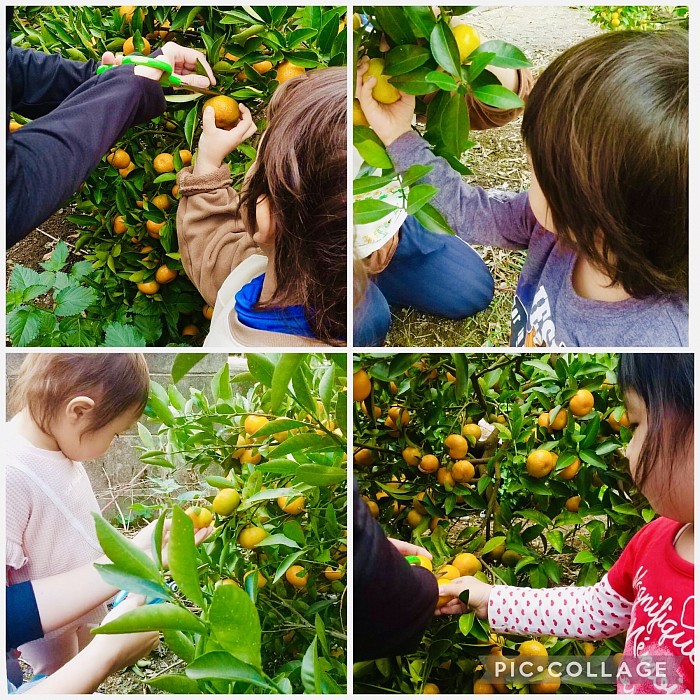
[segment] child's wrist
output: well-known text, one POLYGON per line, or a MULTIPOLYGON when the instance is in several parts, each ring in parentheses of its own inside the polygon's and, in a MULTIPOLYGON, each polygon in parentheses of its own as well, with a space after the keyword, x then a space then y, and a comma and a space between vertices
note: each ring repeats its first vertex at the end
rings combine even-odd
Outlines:
POLYGON ((204 154, 198 153, 193 170, 193 174, 198 176, 201 175, 206 175, 218 171, 223 163, 224 162, 220 159, 208 157, 204 154))

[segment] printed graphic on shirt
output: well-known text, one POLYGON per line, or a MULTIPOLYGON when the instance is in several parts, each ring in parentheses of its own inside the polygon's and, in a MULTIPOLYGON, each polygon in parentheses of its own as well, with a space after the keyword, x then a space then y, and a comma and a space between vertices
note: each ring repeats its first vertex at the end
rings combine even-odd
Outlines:
POLYGON ((511 345, 522 347, 540 347, 563 346, 563 343, 556 343, 556 330, 546 289, 543 285, 536 289, 533 284, 524 284, 518 286, 514 300, 511 318, 511 345))
POLYGON ((694 594, 680 600, 675 595, 659 595, 649 590, 645 580, 647 576, 651 577, 646 567, 640 566, 633 580, 633 587, 636 593, 632 617, 626 640, 625 654, 631 653, 637 659, 652 659, 656 661, 661 657, 679 657, 684 660, 677 670, 677 677, 649 679, 648 683, 649 687, 644 687, 637 683, 626 683, 624 678, 619 679, 618 691, 628 694, 635 693, 675 694, 686 692, 693 686, 694 648, 694 594))

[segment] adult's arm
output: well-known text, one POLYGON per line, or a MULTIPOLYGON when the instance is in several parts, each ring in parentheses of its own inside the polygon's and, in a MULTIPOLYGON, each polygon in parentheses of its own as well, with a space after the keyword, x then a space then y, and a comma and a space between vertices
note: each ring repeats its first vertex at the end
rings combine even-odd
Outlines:
POLYGON ((410 566, 396 548, 392 545, 364 502, 360 499, 357 484, 354 489, 353 529, 354 533, 354 660, 358 661, 410 653, 417 648, 430 621, 433 617, 438 598, 438 585, 432 573, 421 567, 410 566))
POLYGON ((166 105, 161 87, 158 82, 134 74, 131 66, 120 66, 87 80, 78 87, 51 112, 7 136, 7 245, 12 245, 51 215, 74 193, 108 150, 131 126, 150 120, 164 111, 166 105))

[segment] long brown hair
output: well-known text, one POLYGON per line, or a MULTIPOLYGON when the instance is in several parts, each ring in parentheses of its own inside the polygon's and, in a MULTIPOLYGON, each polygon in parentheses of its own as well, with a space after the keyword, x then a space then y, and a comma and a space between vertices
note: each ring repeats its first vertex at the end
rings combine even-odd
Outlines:
POLYGON ((11 407, 15 413, 27 409, 33 420, 44 432, 50 434, 52 422, 70 400, 78 396, 87 396, 95 400, 95 408, 90 413, 89 433, 97 431, 118 417, 128 412, 136 416, 142 413, 148 400, 150 381, 149 371, 143 354, 136 353, 39 353, 27 355, 18 372, 11 396, 11 407))
POLYGON ((587 258, 634 297, 672 293, 688 294, 688 136, 689 55, 687 30, 615 31, 585 40, 564 52, 545 69, 528 97, 522 124, 522 135, 530 153, 533 169, 549 207, 559 240, 587 258))
POLYGON ((279 85, 267 108, 268 127, 260 144, 256 160, 244 185, 241 202, 241 213, 249 233, 256 230, 256 205, 260 197, 267 198, 274 227, 275 247, 274 265, 277 287, 271 299, 257 307, 267 308, 293 303, 303 303, 307 320, 315 336, 326 343, 337 344, 346 338, 347 316, 346 305, 347 283, 347 188, 346 163, 347 149, 346 120, 347 70, 339 67, 313 70, 279 85))

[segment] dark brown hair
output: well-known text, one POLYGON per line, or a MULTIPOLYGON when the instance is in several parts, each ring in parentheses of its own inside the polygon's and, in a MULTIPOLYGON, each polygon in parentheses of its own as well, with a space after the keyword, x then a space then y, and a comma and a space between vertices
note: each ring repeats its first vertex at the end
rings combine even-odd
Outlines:
POLYGON ((95 407, 90 413, 89 433, 97 431, 128 411, 136 417, 142 413, 148 400, 150 376, 143 354, 108 353, 98 354, 76 353, 40 353, 27 355, 18 372, 11 396, 11 405, 14 412, 20 412, 26 408, 34 421, 44 432, 50 433, 51 423, 70 400, 78 396, 87 396, 95 401, 95 407))
POLYGON ((666 468, 687 455, 693 455, 694 433, 694 358, 692 353, 621 353, 618 368, 618 384, 623 393, 634 391, 644 403, 647 413, 647 430, 644 442, 640 448, 635 480, 641 491, 653 469, 660 466, 666 468))
POLYGON ((284 83, 275 91, 267 109, 268 126, 258 150, 257 158, 244 185, 240 211, 251 235, 256 229, 256 204, 261 196, 267 198, 275 233, 275 271, 277 287, 272 298, 258 308, 267 308, 293 303, 303 304, 308 322, 315 336, 326 343, 336 344, 345 339, 347 320, 347 164, 346 100, 347 92, 347 72, 343 67, 313 70, 284 83))
POLYGON ((537 80, 526 104, 521 131, 531 156, 533 170, 547 202, 559 240, 590 260, 632 296, 639 298, 654 294, 688 293, 688 31, 674 29, 648 32, 634 31, 610 32, 578 43, 553 61, 537 80))

